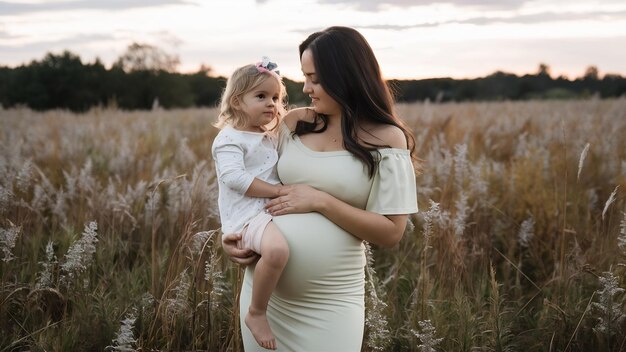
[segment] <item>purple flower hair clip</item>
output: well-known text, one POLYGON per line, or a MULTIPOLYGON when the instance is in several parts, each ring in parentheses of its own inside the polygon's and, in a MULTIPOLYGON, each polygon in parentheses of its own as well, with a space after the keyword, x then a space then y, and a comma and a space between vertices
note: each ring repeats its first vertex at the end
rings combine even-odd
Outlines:
POLYGON ((265 56, 263 56, 261 62, 256 63, 257 70, 260 72, 268 72, 278 75, 276 76, 280 76, 280 73, 278 69, 278 65, 275 63, 270 61, 269 57, 265 56))

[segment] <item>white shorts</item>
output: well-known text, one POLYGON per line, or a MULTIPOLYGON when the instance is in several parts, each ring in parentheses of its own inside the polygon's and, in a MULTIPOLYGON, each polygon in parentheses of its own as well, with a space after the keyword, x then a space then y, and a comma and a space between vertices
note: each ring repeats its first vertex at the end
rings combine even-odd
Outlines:
POLYGON ((264 231, 268 223, 272 220, 272 216, 265 212, 261 212, 250 220, 248 224, 244 226, 242 234, 242 239, 238 243, 238 248, 243 249, 251 249, 257 253, 261 253, 261 242, 264 231))

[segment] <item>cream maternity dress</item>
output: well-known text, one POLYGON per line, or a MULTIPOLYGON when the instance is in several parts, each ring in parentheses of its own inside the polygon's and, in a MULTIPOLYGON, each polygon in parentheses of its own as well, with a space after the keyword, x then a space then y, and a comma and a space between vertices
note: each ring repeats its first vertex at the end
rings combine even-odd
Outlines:
MULTIPOLYGON (((276 288, 269 302, 267 314, 280 351, 321 351, 336 352, 361 351, 364 325, 364 247, 362 241, 339 227, 320 214, 314 213, 292 214, 275 217, 274 221, 288 242, 290 250, 290 257, 276 288)), ((415 176, 409 153, 405 150, 388 148, 380 150, 382 157, 374 177, 369 179, 365 165, 346 151, 319 152, 310 149, 301 142, 296 135, 293 139, 287 126, 282 123, 279 150, 278 174, 284 184, 307 184, 317 189, 324 191, 353 206, 382 214, 408 214, 417 212, 415 176)), ((254 267, 250 266, 246 269, 240 299, 240 316, 245 351, 267 351, 258 345, 243 321, 250 303, 254 267)))

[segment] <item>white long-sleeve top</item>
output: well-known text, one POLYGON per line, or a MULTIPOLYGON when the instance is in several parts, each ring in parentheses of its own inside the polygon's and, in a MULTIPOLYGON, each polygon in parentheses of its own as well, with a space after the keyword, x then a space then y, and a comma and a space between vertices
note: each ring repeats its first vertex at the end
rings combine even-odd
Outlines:
POLYGON ((229 233, 238 232, 256 215, 264 210, 264 206, 268 200, 267 198, 247 197, 245 194, 255 177, 271 184, 276 184, 280 183, 275 167, 278 160, 278 155, 276 150, 277 138, 273 132, 261 133, 242 131, 226 126, 221 130, 213 141, 212 152, 217 174, 219 192, 218 203, 223 233, 229 233))

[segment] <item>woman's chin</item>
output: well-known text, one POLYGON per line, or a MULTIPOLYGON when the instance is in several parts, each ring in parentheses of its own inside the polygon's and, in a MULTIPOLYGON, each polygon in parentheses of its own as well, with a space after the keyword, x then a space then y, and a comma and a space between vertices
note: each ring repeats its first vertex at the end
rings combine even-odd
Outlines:
POLYGON ((314 103, 312 103, 310 107, 317 113, 320 114, 324 114, 323 109, 319 109, 321 108, 314 103))

